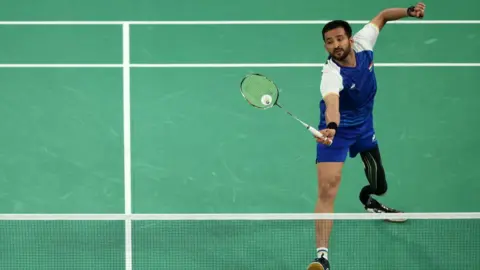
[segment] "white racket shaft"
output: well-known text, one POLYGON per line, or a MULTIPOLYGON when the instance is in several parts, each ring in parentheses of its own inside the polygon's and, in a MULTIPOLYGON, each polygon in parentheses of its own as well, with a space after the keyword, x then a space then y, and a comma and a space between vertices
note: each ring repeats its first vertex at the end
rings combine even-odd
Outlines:
POLYGON ((314 135, 315 137, 326 140, 327 141, 327 145, 330 146, 332 144, 332 140, 326 137, 317 130, 309 125, 302 121, 297 117, 288 111, 283 108, 282 106, 277 103, 275 104, 280 108, 281 108, 286 111, 285 112, 298 121, 314 135))
POLYGON ((299 122, 303 124, 315 137, 327 140, 329 146, 330 144, 331 146, 332 142, 333 141, 327 138, 317 130, 309 125, 305 123, 297 118, 296 118, 299 122))

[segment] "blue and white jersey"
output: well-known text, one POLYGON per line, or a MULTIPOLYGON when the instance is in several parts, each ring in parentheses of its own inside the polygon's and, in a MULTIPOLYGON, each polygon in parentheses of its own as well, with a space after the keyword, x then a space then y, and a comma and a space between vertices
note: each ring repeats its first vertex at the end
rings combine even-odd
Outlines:
MULTIPOLYGON (((354 43, 352 47, 355 53, 356 59, 356 67, 344 67, 338 65, 329 57, 323 68, 320 86, 320 90, 322 97, 331 94, 339 94, 340 127, 353 126, 361 124, 365 120, 372 114, 377 87, 374 70, 373 49, 379 34, 379 28, 372 23, 368 23, 358 32, 353 37, 354 43)), ((320 108, 321 114, 320 121, 320 125, 325 125, 325 111, 326 107, 323 98, 320 103, 320 108)))

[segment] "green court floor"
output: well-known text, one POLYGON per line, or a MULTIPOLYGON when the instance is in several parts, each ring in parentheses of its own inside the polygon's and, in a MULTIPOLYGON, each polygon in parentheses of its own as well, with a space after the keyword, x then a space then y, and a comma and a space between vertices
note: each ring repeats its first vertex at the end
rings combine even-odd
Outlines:
MULTIPOLYGON (((309 134, 280 110, 259 111, 249 106, 241 96, 238 87, 241 77, 248 72, 259 72, 275 79, 280 87, 282 103, 306 122, 317 125, 321 67, 131 68, 131 188, 124 186, 124 136, 122 67, 114 68, 0 68, 0 131, 0 212, 4 214, 124 213, 124 190, 132 188, 132 213, 312 213, 316 198, 315 143, 309 134)), ((376 137, 379 141, 389 183, 389 192, 381 201, 407 212, 480 212, 480 172, 476 167, 480 147, 474 134, 479 131, 480 114, 477 103, 480 67, 377 67, 376 71, 379 89, 375 112, 376 137)), ((245 221, 199 222, 135 221, 132 234, 134 269, 303 269, 314 256, 313 222, 301 221, 249 222, 245 221)), ((111 0, 107 1, 13 0, 0 2, 0 21, 65 20, 327 20, 331 19, 368 20, 383 8, 409 6, 412 2, 401 0, 388 4, 379 0, 363 3, 345 0, 333 2, 272 0, 228 2, 218 0, 200 1, 155 1, 111 0)), ((147 25, 130 26, 130 62, 135 64, 198 63, 323 63, 326 57, 321 37, 321 25, 147 25)), ((480 264, 480 220, 424 220, 401 225, 391 225, 373 221, 339 221, 333 231, 331 254, 333 269, 473 269, 480 264)), ((125 269, 125 229, 122 221, 7 221, 0 224, 0 269, 125 269)), ((5 25, 0 23, 0 64, 122 64, 122 25, 5 25)), ((480 63, 480 24, 391 24, 384 28, 375 47, 376 63, 480 63)), ((366 182, 361 161, 349 159, 346 165, 335 211, 346 213, 363 212, 357 194, 366 182)), ((462 10, 451 11, 450 3, 427 3, 427 20, 480 20, 479 3, 463 0, 455 2, 462 10)))

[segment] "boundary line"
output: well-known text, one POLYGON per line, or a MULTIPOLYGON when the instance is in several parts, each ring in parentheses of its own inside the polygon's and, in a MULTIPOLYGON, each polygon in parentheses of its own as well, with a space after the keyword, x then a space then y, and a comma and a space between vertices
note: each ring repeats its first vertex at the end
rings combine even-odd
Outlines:
POLYGON ((416 213, 327 213, 323 214, 309 213, 263 213, 241 214, 234 213, 210 214, 114 214, 0 214, 0 220, 157 220, 161 221, 170 220, 261 220, 316 220, 320 219, 343 220, 380 220, 388 218, 402 218, 422 220, 427 219, 479 219, 480 223, 480 212, 453 212, 433 213, 435 212, 425 213, 418 212, 416 213))
MULTIPOLYGON (((130 29, 129 24, 123 24, 122 29, 122 44, 123 62, 122 66, 123 70, 123 119, 124 141, 124 211, 127 216, 132 214, 131 206, 132 208, 131 191, 131 147, 130 106, 130 29)), ((132 270, 132 228, 130 219, 125 219, 125 270, 132 270)))
MULTIPOLYGON (((308 25, 325 24, 331 20, 247 20, 225 21, 220 20, 214 21, 192 21, 0 21, 0 25, 122 25, 126 24, 133 25, 268 25, 290 25, 294 24, 301 25, 308 25)), ((480 24, 480 20, 399 20, 397 21, 388 22, 388 24, 480 24)), ((365 24, 369 22, 369 20, 346 20, 351 24, 365 24)))
POLYGON ((0 64, 0 68, 123 68, 123 64, 0 64))
MULTIPOLYGON (((322 63, 217 63, 193 64, 187 63, 185 64, 131 64, 131 67, 136 68, 214 68, 237 67, 322 67, 325 65, 322 63)), ((480 63, 375 63, 374 66, 377 67, 463 67, 467 67, 480 66, 480 63)))
MULTIPOLYGON (((192 63, 176 64, 172 63, 162 64, 130 64, 125 63, 121 64, 0 64, 0 68, 123 68, 127 66, 131 68, 224 68, 229 67, 233 68, 238 67, 266 67, 264 68, 273 67, 323 67, 324 63, 192 63)), ((375 67, 480 67, 480 63, 375 63, 375 67)))

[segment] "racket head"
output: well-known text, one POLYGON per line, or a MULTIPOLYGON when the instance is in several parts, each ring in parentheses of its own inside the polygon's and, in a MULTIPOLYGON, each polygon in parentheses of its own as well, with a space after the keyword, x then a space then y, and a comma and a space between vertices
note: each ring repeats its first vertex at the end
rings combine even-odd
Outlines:
POLYGON ((262 109, 267 109, 272 107, 276 105, 279 97, 279 93, 278 88, 274 82, 265 76, 261 74, 257 73, 252 73, 246 75, 242 80, 240 84, 240 89, 241 93, 248 103, 254 107, 262 109))

